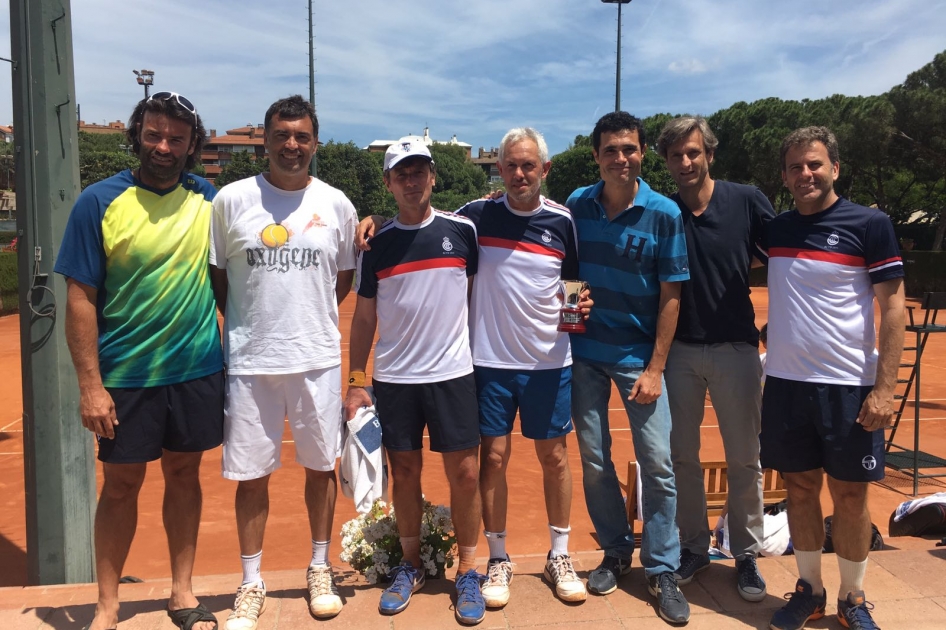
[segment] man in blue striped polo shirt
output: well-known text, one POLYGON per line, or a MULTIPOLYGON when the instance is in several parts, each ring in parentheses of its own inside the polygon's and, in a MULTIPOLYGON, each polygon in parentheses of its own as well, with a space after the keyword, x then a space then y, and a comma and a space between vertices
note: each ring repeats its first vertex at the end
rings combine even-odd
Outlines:
POLYGON ((663 370, 676 327, 681 283, 689 278, 684 229, 680 210, 675 203, 651 189, 640 177, 642 159, 647 149, 642 121, 625 112, 612 112, 599 119, 592 134, 594 159, 600 167, 601 182, 575 191, 566 203, 577 223, 580 279, 589 282, 596 304, 586 324, 587 333, 571 335, 573 359, 572 409, 580 447, 586 503, 605 558, 589 576, 588 591, 604 595, 617 589, 617 578, 629 572, 634 543, 610 450, 608 404, 613 380, 624 400, 642 480, 644 530, 641 557, 651 593, 657 597, 659 615, 670 623, 686 623, 690 609, 674 578, 681 550, 675 521, 676 491, 670 452, 671 417, 664 389, 663 370))

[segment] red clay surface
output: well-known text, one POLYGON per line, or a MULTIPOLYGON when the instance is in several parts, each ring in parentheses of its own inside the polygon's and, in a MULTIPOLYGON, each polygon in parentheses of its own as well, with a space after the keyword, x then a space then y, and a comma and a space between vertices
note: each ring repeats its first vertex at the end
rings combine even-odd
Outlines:
MULTIPOLYGON (((0 451, 0 587, 27 584, 24 488, 21 377, 19 359, 19 324, 17 316, 0 317, 0 451)), ((302 492, 304 473, 294 459, 294 446, 287 428, 282 456, 283 468, 276 472, 271 487, 271 507, 263 559, 263 570, 300 569, 307 565, 311 550, 302 492)), ((219 448, 206 454, 202 471, 204 502, 195 573, 201 575, 240 573, 239 554, 233 514, 234 483, 221 478, 219 448)), ((510 465, 509 548, 511 555, 546 553, 549 544, 543 500, 540 469, 530 442, 516 433, 510 465)), ((158 463, 152 464, 139 501, 139 527, 123 574, 156 579, 170 575, 160 511, 163 484, 158 463)), ((921 450, 946 458, 946 335, 931 336, 923 358, 923 383, 921 409, 921 450)), ((585 508, 576 439, 571 435, 568 442, 574 482, 571 547, 575 552, 598 549, 585 508)), ((872 487, 870 498, 871 518, 885 534, 891 511, 912 494, 912 480, 888 470, 887 480, 872 487)), ((610 403, 614 460, 620 475, 634 456, 626 415, 615 391, 610 403)), ((425 494, 434 503, 449 502, 440 457, 427 453, 424 477, 425 494)), ((705 461, 724 458, 713 409, 707 400, 702 457, 705 461)), ((342 304, 343 368, 347 369, 347 341, 355 297, 350 297, 342 304)), ((356 516, 351 501, 339 495, 333 531, 338 532, 345 521, 356 516)), ((768 297, 766 288, 752 290, 758 325, 767 321, 768 297)), ((907 406, 897 442, 912 445, 913 405, 907 406)), ((946 479, 928 481, 920 485, 920 495, 946 490, 946 479)), ((339 563, 340 536, 334 538, 332 548, 335 563, 339 563)), ((912 546, 910 540, 887 538, 894 547, 912 546)), ((825 496, 826 514, 831 512, 829 499, 825 496)), ((485 551, 485 541, 481 538, 481 549, 485 551)))

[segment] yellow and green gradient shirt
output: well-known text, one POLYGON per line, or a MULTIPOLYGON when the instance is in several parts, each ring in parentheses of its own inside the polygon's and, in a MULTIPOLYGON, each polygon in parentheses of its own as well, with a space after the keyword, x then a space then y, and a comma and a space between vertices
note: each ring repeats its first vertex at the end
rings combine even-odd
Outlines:
POLYGON ((167 190, 153 190, 136 179, 129 169, 86 188, 73 207, 54 268, 57 273, 97 289, 98 343, 100 369, 105 387, 123 388, 151 387, 179 383, 209 375, 222 369, 222 354, 208 266, 209 226, 215 189, 206 180, 185 172, 177 185, 167 190))

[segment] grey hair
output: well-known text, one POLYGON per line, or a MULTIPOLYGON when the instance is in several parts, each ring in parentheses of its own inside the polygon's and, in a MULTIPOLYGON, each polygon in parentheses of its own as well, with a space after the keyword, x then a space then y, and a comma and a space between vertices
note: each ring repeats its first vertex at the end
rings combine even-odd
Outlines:
POLYGON ((547 144, 542 134, 533 128, 529 127, 521 127, 509 130, 504 136, 500 144, 498 156, 499 163, 502 163, 508 146, 514 143, 527 139, 532 140, 537 146, 540 160, 543 165, 549 161, 549 154, 547 144))
POLYGON ((705 152, 710 153, 714 152, 718 145, 718 140, 708 124, 707 120, 701 116, 681 116, 668 121, 664 126, 657 141, 657 151, 662 158, 666 159, 668 148, 696 130, 701 133, 705 152))

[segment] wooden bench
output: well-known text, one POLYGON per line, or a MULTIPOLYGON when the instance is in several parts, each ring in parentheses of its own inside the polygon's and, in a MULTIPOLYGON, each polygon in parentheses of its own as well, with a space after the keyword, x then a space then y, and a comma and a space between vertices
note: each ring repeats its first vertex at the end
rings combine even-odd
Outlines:
MULTIPOLYGON (((728 495, 728 467, 725 461, 701 462, 707 506, 707 517, 719 516, 723 514, 726 507, 728 495)), ((642 523, 638 514, 637 477, 637 463, 629 460, 627 482, 620 484, 627 496, 626 507, 627 519, 635 533, 635 537, 639 542, 642 523)), ((773 469, 763 469, 763 506, 775 505, 787 497, 783 478, 773 469)))

